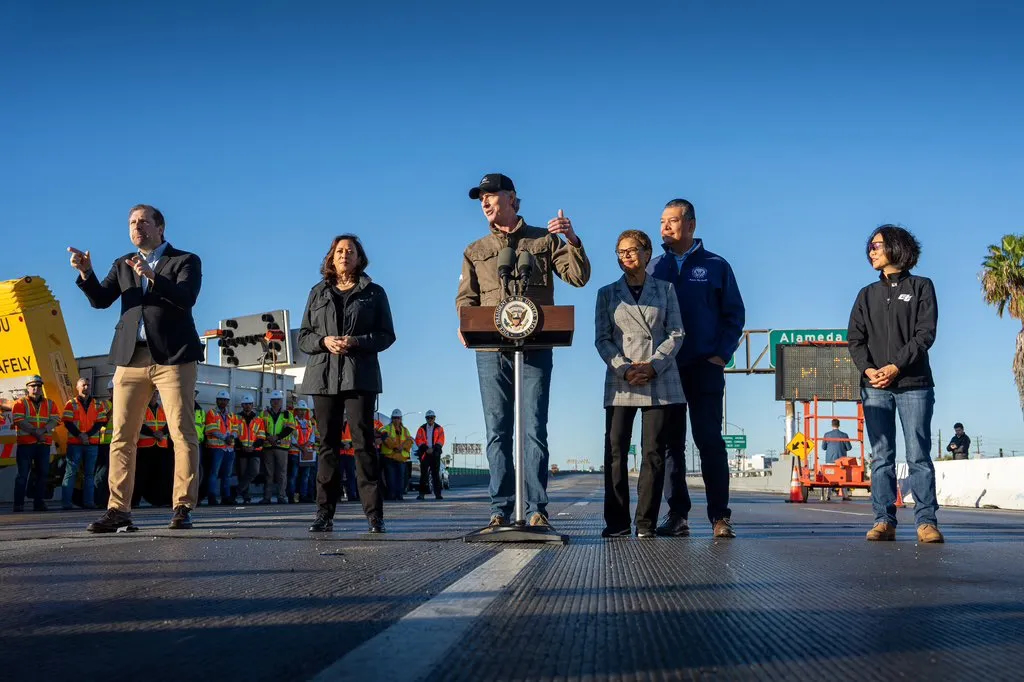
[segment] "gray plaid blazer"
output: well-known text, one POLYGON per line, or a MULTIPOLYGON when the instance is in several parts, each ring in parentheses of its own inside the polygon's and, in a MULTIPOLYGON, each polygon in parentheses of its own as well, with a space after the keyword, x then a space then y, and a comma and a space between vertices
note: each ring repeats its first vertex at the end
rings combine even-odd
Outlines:
POLYGON ((639 301, 634 301, 624 276, 614 283, 603 287, 598 291, 595 316, 595 344, 599 354, 607 365, 604 393, 604 406, 646 407, 685 403, 680 376, 674 359, 682 346, 683 330, 679 304, 672 284, 647 276, 639 301), (656 373, 655 378, 645 386, 632 386, 623 378, 629 365, 636 362, 650 362, 656 373))

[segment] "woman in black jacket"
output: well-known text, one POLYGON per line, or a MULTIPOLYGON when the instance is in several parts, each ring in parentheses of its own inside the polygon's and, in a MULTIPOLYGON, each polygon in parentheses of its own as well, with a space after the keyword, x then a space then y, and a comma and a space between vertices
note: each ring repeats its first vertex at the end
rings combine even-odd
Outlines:
POLYGON ((936 520, 937 504, 934 468, 930 457, 931 425, 934 406, 934 383, 927 353, 935 340, 938 314, 934 287, 930 279, 910 274, 920 255, 920 244, 910 232, 895 225, 884 225, 873 231, 867 245, 867 257, 873 268, 880 273, 878 281, 865 287, 859 292, 850 316, 848 338, 850 355, 860 371, 865 424, 872 449, 871 490, 875 524, 867 534, 868 541, 890 541, 895 539, 897 484, 895 471, 896 435, 895 419, 898 411, 904 434, 911 489, 914 497, 918 541, 927 543, 944 542, 936 520))
POLYGON ((364 248, 356 235, 344 234, 334 238, 321 267, 323 278, 310 292, 298 338, 299 348, 310 356, 302 383, 302 391, 312 397, 321 435, 317 479, 317 515, 309 531, 314 532, 332 531, 336 507, 341 494, 339 453, 346 413, 350 422, 360 499, 372 533, 384 533, 382 497, 379 484, 380 469, 374 448, 374 420, 377 395, 383 390, 377 354, 391 346, 396 339, 387 294, 365 274, 368 261, 364 248))

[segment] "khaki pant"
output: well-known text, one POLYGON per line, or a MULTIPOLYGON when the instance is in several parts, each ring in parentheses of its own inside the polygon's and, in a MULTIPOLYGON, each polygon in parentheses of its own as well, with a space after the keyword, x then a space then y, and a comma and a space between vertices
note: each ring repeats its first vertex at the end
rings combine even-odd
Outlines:
POLYGON ((147 346, 138 346, 128 366, 118 366, 113 377, 113 432, 110 447, 109 482, 110 494, 108 508, 130 513, 135 478, 137 443, 149 400, 154 390, 158 390, 167 419, 174 452, 174 476, 172 505, 196 509, 199 481, 199 446, 194 413, 194 391, 197 375, 197 366, 195 362, 180 365, 155 365, 147 346))
POLYGON ((272 499, 272 495, 276 492, 279 500, 284 501, 286 497, 287 469, 288 450, 274 447, 264 447, 262 454, 262 459, 266 473, 266 479, 263 498, 264 502, 268 502, 272 499))

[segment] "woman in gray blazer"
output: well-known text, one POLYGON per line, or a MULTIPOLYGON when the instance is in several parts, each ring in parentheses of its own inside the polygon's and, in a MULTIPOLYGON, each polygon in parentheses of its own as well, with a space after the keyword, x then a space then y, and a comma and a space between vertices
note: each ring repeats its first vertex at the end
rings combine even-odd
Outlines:
POLYGON ((663 489, 665 472, 664 453, 666 446, 679 436, 678 427, 683 417, 680 407, 686 402, 674 358, 682 345, 683 331, 678 301, 671 283, 648 277, 645 269, 652 255, 652 242, 643 231, 627 230, 618 237, 616 251, 624 277, 598 291, 595 320, 597 350, 607 366, 604 395, 606 418, 604 465, 605 477, 605 527, 601 537, 630 536, 628 461, 633 422, 638 408, 642 414, 642 461, 637 493, 636 530, 639 538, 654 538, 663 489))

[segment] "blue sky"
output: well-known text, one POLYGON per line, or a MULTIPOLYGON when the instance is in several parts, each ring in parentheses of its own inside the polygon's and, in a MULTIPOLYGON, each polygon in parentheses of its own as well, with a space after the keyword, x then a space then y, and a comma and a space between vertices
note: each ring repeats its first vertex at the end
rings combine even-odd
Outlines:
MULTIPOLYGON (((864 238, 880 222, 899 222, 914 230, 925 246, 918 272, 935 279, 941 320, 932 359, 938 387, 935 425, 947 440, 959 419, 990 455, 999 447, 1024 453, 1024 429, 1010 370, 1017 324, 982 303, 977 276, 986 245, 1023 228, 1023 9, 1011 3, 744 3, 519 3, 512 5, 401 3, 263 3, 13 2, 0 7, 0 87, 0 223, 4 234, 0 278, 42 275, 60 298, 77 355, 106 353, 117 313, 92 311, 74 286, 64 247, 89 248, 103 267, 128 250, 126 210, 137 201, 155 204, 167 215, 169 241, 204 257, 205 279, 195 317, 201 329, 231 316, 289 307, 297 320, 332 234, 350 230, 363 237, 371 258, 370 274, 389 291, 399 340, 382 358, 385 387, 381 409, 435 410, 451 436, 478 441, 483 430, 473 354, 457 345, 454 300, 462 249, 487 230, 481 213, 465 192, 484 172, 503 171, 516 181, 527 221, 541 226, 561 208, 573 220, 594 262, 592 283, 580 291, 560 284, 555 300, 577 307, 576 346, 556 352, 550 437, 553 462, 603 456, 602 365, 592 344, 596 289, 619 276, 612 248, 620 230, 639 227, 656 238, 661 206, 683 195, 697 205, 698 234, 737 271, 750 328, 844 327, 857 290, 874 277, 863 256, 864 238)), ((728 420, 747 431, 751 453, 781 448, 783 427, 771 377, 730 376, 728 420)))

